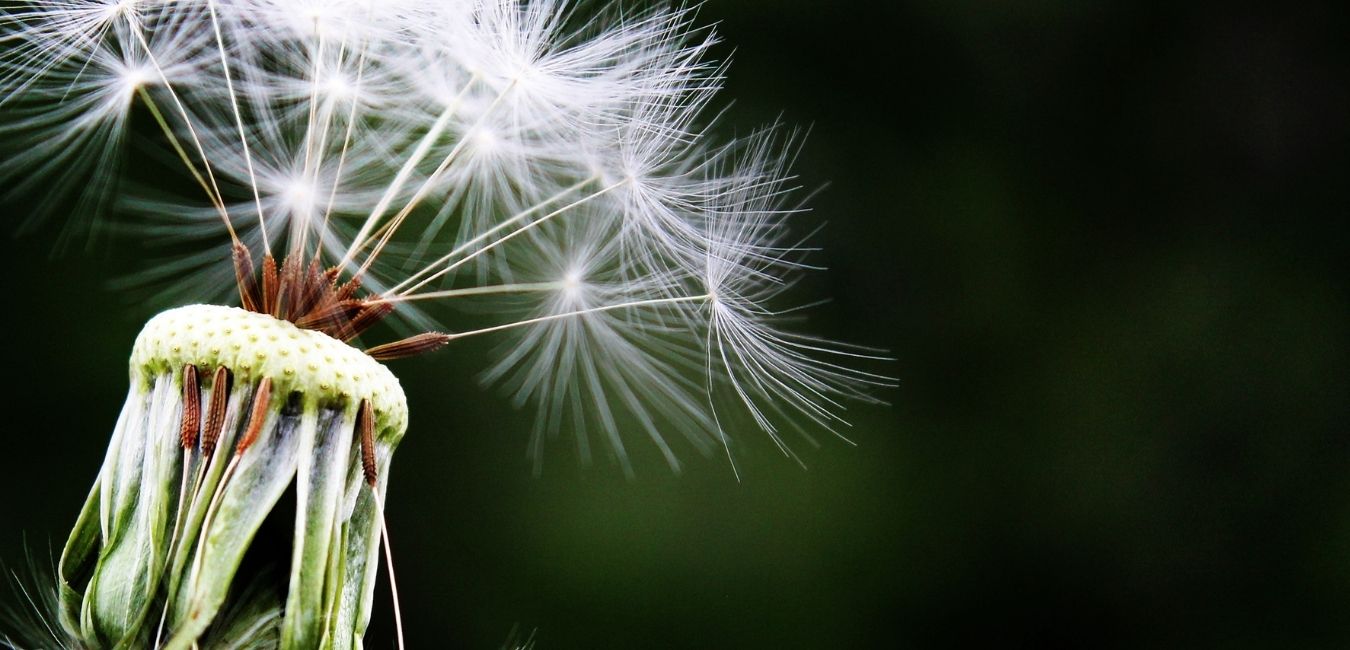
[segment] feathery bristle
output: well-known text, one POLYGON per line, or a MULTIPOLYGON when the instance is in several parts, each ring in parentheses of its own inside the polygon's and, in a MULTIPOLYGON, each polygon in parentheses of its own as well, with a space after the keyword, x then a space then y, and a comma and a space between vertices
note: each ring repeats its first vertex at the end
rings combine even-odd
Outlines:
POLYGON ((151 233, 194 253, 147 271, 160 280, 188 278, 216 300, 233 284, 243 308, 276 316, 347 342, 390 318, 410 332, 445 329, 425 302, 497 299, 496 324, 441 339, 427 334, 368 348, 379 359, 424 352, 456 338, 506 331, 511 340, 485 375, 539 410, 538 441, 567 426, 576 430, 582 457, 590 456, 587 428, 596 429, 628 472, 623 427, 643 431, 674 469, 680 466, 672 432, 702 454, 728 443, 724 394, 786 450, 778 429, 792 419, 832 428, 845 399, 870 399, 869 390, 890 380, 850 366, 871 363, 874 354, 793 333, 786 323, 785 289, 806 269, 800 235, 790 235, 797 182, 789 168, 799 140, 777 125, 728 142, 712 134, 708 112, 727 68, 709 57, 716 33, 695 23, 695 9, 663 5, 600 12, 567 0, 505 0, 341 2, 322 0, 216 0, 207 4, 82 0, 59 3, 18 3, 0 22, 13 46, 0 55, 0 133, 14 134, 15 155, 0 166, 12 179, 58 175, 72 184, 84 178, 86 202, 111 195, 135 110, 153 116, 169 152, 203 194, 198 198, 119 191, 122 211, 144 216, 151 233), (233 268, 220 265, 219 245, 229 238, 233 268))

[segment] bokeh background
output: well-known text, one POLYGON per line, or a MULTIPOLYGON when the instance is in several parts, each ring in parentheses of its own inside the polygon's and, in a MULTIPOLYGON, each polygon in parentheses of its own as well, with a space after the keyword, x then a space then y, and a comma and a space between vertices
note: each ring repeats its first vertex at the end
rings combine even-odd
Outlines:
MULTIPOLYGON (((808 469, 799 468, 745 431, 739 484, 722 458, 690 458, 680 477, 639 451, 635 481, 607 462, 580 468, 564 444, 554 445, 538 478, 524 454, 531 418, 475 382, 489 347, 468 345, 394 366, 408 390, 414 421, 395 463, 389 515, 411 648, 496 648, 513 628, 536 630, 539 647, 779 648, 954 647, 977 641, 1016 647, 1343 647, 1350 642, 1350 467, 1346 219, 1350 216, 1350 98, 1347 8, 1332 2, 1253 10, 1185 3, 949 0, 835 3, 816 0, 709 0, 699 20, 718 24, 734 61, 724 99, 736 99, 720 129, 730 135, 776 119, 811 129, 797 169, 808 187, 827 186, 812 202, 827 271, 803 287, 803 299, 831 296, 809 327, 835 338, 888 348, 899 383, 889 408, 852 409, 854 447, 827 438, 819 449, 800 448, 808 469)), ((107 242, 53 256, 54 231, 3 239, 4 442, 0 449, 0 559, 20 564, 24 547, 59 547, 92 480, 125 391, 125 360, 136 332, 157 307, 108 284, 147 253, 138 242, 107 242)), ((392 648, 388 602, 381 601, 367 648, 392 648)), ((24 201, 9 201, 5 221, 21 219, 24 201)))

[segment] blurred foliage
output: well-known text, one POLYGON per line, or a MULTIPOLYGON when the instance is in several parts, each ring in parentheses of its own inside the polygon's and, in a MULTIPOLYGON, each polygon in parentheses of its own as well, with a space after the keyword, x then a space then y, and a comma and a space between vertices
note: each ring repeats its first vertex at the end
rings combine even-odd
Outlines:
MULTIPOLYGON (((854 3, 712 0, 699 16, 718 25, 735 60, 725 96, 736 100, 719 128, 732 134, 775 119, 812 128, 798 167, 806 186, 830 185, 811 202, 828 271, 807 284, 805 295, 834 297, 810 325, 827 336, 890 348, 901 383, 891 409, 855 409, 854 448, 832 440, 805 452, 806 472, 776 454, 766 439, 748 445, 742 484, 719 458, 692 460, 681 477, 639 452, 635 482, 604 462, 578 468, 566 443, 555 444, 538 479, 523 454, 531 418, 475 383, 490 341, 396 364, 413 409, 413 426, 395 462, 389 519, 412 647, 497 647, 515 624, 538 629, 538 647, 951 647, 978 640, 1028 647, 1343 647, 1350 634, 1350 437, 1346 437, 1350 299, 1345 282, 1348 156, 1347 9, 1333 2, 1245 11, 1168 3, 939 1, 854 3)), ((104 285, 145 251, 107 244, 49 259, 49 236, 5 240, 9 403, 0 557, 18 563, 22 546, 64 536, 92 479, 125 389, 127 350, 152 308, 104 285)), ((378 607, 369 648, 390 647, 388 607, 378 607)))

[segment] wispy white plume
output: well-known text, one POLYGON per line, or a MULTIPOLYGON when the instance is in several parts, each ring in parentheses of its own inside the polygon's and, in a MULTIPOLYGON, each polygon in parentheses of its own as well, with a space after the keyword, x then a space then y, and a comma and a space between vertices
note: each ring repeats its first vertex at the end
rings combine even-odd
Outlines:
POLYGON ((233 276, 223 245, 235 241, 257 255, 306 256, 353 275, 409 319, 425 324, 424 305, 462 300, 494 300, 497 323, 451 336, 502 335, 501 354, 483 376, 539 411, 533 454, 544 440, 571 431, 585 460, 599 440, 630 473, 627 448, 650 443, 678 470, 681 448, 733 456, 733 401, 790 456, 784 426, 838 429, 845 400, 862 399, 889 379, 855 369, 876 354, 792 332, 783 294, 808 267, 788 225, 797 210, 790 164, 795 141, 776 126, 740 140, 718 141, 708 109, 726 69, 709 55, 717 35, 697 24, 694 10, 662 5, 636 10, 550 0, 53 0, 0 3, 2 139, 14 148, 0 169, 18 190, 57 187, 46 207, 93 215, 112 198, 145 237, 175 250, 200 251, 156 264, 150 275, 189 278, 185 291, 199 294, 229 287, 233 276), (129 142, 175 163, 183 178, 170 183, 121 183, 129 142), (195 195, 173 194, 185 181, 197 187, 195 195))

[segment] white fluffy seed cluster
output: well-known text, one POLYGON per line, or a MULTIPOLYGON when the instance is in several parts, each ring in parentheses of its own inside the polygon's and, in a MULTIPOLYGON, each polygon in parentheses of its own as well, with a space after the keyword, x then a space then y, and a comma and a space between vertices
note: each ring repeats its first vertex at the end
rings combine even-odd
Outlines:
POLYGON ((208 374, 220 365, 232 371, 235 382, 253 382, 270 377, 275 394, 303 393, 309 400, 346 402, 354 405, 367 398, 372 401, 378 430, 393 430, 393 435, 401 435, 407 426, 408 412, 404 393, 398 380, 387 368, 361 351, 320 332, 302 329, 289 322, 237 308, 211 305, 192 305, 164 311, 150 320, 137 337, 130 360, 133 379, 147 380, 161 373, 180 370, 187 365, 194 365, 208 374))
POLYGON ((708 130, 725 67, 711 57, 718 37, 697 15, 697 5, 540 0, 0 0, 0 180, 41 191, 37 211, 92 216, 115 195, 120 211, 137 216, 157 242, 188 254, 144 269, 166 303, 234 300, 235 273, 228 261, 226 231, 255 255, 322 260, 396 305, 396 314, 423 329, 456 329, 456 337, 502 332, 505 339, 483 377, 539 413, 531 451, 539 463, 542 441, 575 431, 579 457, 589 460, 596 437, 628 471, 626 439, 652 445, 678 470, 679 447, 706 455, 731 449, 737 430, 760 428, 789 455, 785 431, 838 430, 847 400, 873 401, 869 389, 891 381, 853 366, 874 354, 798 332, 796 299, 781 296, 809 267, 794 218, 801 210, 790 164, 797 152, 795 135, 775 124, 728 141, 708 130), (147 144, 185 170, 178 180, 140 193, 120 173, 147 144), (473 330, 435 320, 428 301, 491 301, 489 327, 473 330), (192 187, 195 194, 180 197, 174 185, 192 187))

